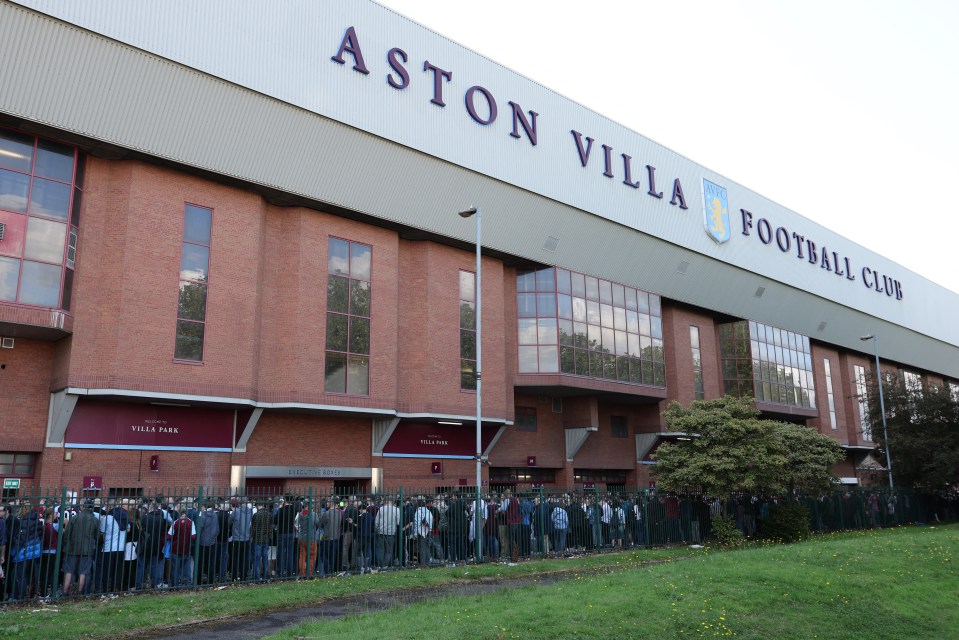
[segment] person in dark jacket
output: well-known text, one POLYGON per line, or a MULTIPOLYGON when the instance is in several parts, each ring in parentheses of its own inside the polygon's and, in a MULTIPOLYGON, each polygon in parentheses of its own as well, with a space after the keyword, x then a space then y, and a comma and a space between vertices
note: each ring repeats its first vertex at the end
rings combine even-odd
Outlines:
POLYGON ((144 567, 143 572, 147 575, 151 588, 159 588, 166 586, 163 582, 164 564, 165 560, 163 550, 165 540, 166 518, 162 505, 155 503, 148 507, 148 512, 142 518, 140 524, 141 531, 138 546, 139 561, 144 567))
POLYGON ((277 572, 280 577, 289 577, 293 575, 294 569, 294 522, 297 510, 293 505, 280 498, 279 507, 273 514, 273 524, 276 529, 277 537, 277 572))
POLYGON ((64 574, 63 593, 69 596, 72 584, 76 581, 78 594, 86 594, 91 584, 91 574, 98 545, 99 524, 93 512, 93 502, 88 500, 84 505, 83 509, 70 519, 64 530, 61 551, 63 558, 62 570, 64 574))
POLYGON ((30 503, 26 502, 21 506, 19 517, 15 519, 14 523, 10 556, 11 562, 10 572, 14 581, 12 598, 18 600, 28 597, 38 573, 38 567, 42 545, 43 524, 37 512, 31 509, 30 503))

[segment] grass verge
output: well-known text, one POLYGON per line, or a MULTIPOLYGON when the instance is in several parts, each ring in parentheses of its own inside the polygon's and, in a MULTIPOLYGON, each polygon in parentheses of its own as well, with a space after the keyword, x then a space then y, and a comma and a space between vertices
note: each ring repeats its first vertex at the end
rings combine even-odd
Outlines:
POLYGON ((940 527, 918 527, 827 535, 799 544, 747 548, 728 552, 700 552, 684 562, 660 564, 603 574, 588 574, 553 585, 526 587, 483 596, 447 598, 381 613, 366 614, 337 621, 310 623, 285 629, 273 638, 425 638, 432 640, 482 638, 599 638, 631 637, 649 639, 688 637, 732 637, 750 639, 902 640, 912 638, 956 638, 959 625, 957 553, 959 549, 959 525, 940 527))
POLYGON ((450 568, 388 572, 369 575, 232 587, 224 589, 121 596, 113 600, 79 600, 62 601, 50 606, 30 604, 0 608, 0 638, 12 637, 45 639, 61 636, 66 628, 74 638, 119 638, 127 636, 162 635, 171 628, 275 610, 315 605, 329 599, 379 591, 438 587, 477 580, 486 580, 571 571, 586 571, 635 567, 646 563, 690 556, 696 552, 686 548, 635 551, 578 558, 523 562, 513 566, 502 564, 467 565, 450 568))

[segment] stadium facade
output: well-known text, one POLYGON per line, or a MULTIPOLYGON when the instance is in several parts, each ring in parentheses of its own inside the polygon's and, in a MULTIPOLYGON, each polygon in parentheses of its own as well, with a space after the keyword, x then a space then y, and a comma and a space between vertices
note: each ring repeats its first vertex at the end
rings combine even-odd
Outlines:
MULTIPOLYGON (((660 416, 665 403, 748 393, 765 415, 807 425, 839 441, 848 455, 835 471, 847 484, 863 483, 877 462, 862 405, 875 360, 863 334, 877 335, 883 370, 915 384, 959 384, 959 296, 860 245, 373 2, 86 2, 0 1, 0 412, 0 472, 10 493, 62 486, 116 494, 195 485, 293 490, 297 487, 453 487, 474 485, 477 284, 474 222, 456 214, 471 206, 482 211, 482 321, 483 481, 492 485, 609 487, 647 485, 651 452, 672 438, 660 416)), ((659 93, 651 87, 649 99, 697 99, 659 93)))

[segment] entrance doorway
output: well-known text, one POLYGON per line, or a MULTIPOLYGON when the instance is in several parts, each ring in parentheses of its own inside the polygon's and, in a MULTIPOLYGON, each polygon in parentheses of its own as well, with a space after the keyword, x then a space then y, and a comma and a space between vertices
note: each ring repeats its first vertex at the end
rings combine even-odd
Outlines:
POLYGON ((281 478, 248 478, 246 481, 246 491, 249 498, 255 501, 271 501, 275 498, 283 495, 285 484, 285 480, 281 478))
POLYGON ((334 480, 333 494, 341 497, 353 495, 360 496, 365 496, 367 492, 368 480, 364 479, 342 479, 338 480, 334 480))

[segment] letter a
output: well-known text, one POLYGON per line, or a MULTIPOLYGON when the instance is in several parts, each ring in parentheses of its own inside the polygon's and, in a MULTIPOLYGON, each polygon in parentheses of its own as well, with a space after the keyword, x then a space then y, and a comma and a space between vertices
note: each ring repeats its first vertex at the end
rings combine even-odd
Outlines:
POLYGON ((350 26, 346 31, 337 54, 330 59, 340 64, 345 64, 343 57, 343 53, 350 53, 354 58, 354 64, 353 69, 364 74, 369 74, 369 70, 366 68, 356 34, 354 27, 350 26))

